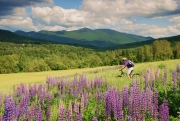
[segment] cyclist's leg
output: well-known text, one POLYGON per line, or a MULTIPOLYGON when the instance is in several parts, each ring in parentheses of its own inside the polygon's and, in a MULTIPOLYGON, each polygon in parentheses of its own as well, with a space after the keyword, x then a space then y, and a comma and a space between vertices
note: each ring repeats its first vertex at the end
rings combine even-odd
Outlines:
POLYGON ((128 68, 127 75, 128 78, 131 78, 132 70, 133 72, 133 67, 129 67, 131 68, 128 68))
POLYGON ((131 78, 132 78, 132 74, 133 70, 132 69, 130 75, 129 73, 130 77, 131 78))

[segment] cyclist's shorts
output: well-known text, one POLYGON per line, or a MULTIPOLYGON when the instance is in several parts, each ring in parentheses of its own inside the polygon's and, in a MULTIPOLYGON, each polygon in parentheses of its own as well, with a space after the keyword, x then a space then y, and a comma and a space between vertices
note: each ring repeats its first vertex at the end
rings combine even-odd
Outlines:
POLYGON ((131 74, 134 68, 133 67, 129 67, 131 68, 128 68, 127 74, 131 74))

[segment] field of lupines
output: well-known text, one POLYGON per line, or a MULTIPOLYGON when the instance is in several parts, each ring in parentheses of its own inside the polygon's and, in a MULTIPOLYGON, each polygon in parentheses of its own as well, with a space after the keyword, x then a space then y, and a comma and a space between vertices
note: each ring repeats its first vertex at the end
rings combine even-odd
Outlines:
POLYGON ((122 121, 166 121, 173 120, 178 121, 178 112, 180 112, 180 66, 176 65, 176 70, 168 70, 164 67, 162 72, 159 68, 155 70, 151 69, 147 69, 141 76, 139 79, 132 79, 131 85, 123 87, 123 89, 119 89, 118 87, 109 85, 107 80, 102 77, 97 77, 91 80, 86 79, 86 73, 79 76, 75 75, 73 79, 65 77, 47 77, 46 84, 36 84, 36 83, 28 85, 22 84, 14 87, 13 93, 7 94, 0 94, 0 120, 7 121, 14 121, 18 120, 23 121, 65 121, 122 121))

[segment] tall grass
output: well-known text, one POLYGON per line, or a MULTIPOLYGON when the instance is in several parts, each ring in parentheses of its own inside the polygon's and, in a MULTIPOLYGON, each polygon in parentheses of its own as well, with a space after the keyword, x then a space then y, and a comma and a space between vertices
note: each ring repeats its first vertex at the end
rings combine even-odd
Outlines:
POLYGON ((82 74, 78 74, 66 76, 50 76, 48 75, 45 82, 37 84, 37 83, 26 85, 24 84, 16 85, 11 93, 4 96, 5 97, 0 96, 0 118, 3 118, 5 120, 49 120, 92 120, 106 120, 110 121, 119 120, 161 120, 165 121, 171 119, 177 120, 177 114, 173 115, 172 116, 172 112, 177 113, 180 106, 176 104, 177 101, 180 97, 180 85, 176 86, 175 87, 175 83, 180 84, 177 79, 175 82, 173 73, 177 68, 178 60, 172 60, 170 61, 165 61, 149 63, 141 63, 135 65, 135 72, 141 73, 142 79, 135 80, 129 79, 126 77, 119 78, 118 76, 120 73, 118 67, 110 68, 99 69, 92 71, 87 71, 82 74), (179 108, 173 109, 175 103, 179 108), (172 108, 169 111, 168 106, 172 108), (168 117, 170 113, 172 117, 168 117), (168 97, 170 94, 171 98, 168 97), (157 70, 161 72, 155 71, 157 70))

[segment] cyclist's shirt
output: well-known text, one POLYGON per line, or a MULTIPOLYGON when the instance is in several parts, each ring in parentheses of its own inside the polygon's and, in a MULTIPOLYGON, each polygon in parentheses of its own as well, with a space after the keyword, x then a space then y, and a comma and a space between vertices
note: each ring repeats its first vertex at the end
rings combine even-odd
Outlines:
POLYGON ((127 60, 129 61, 127 61, 123 64, 128 67, 127 68, 133 67, 133 64, 132 66, 131 61, 127 60))

